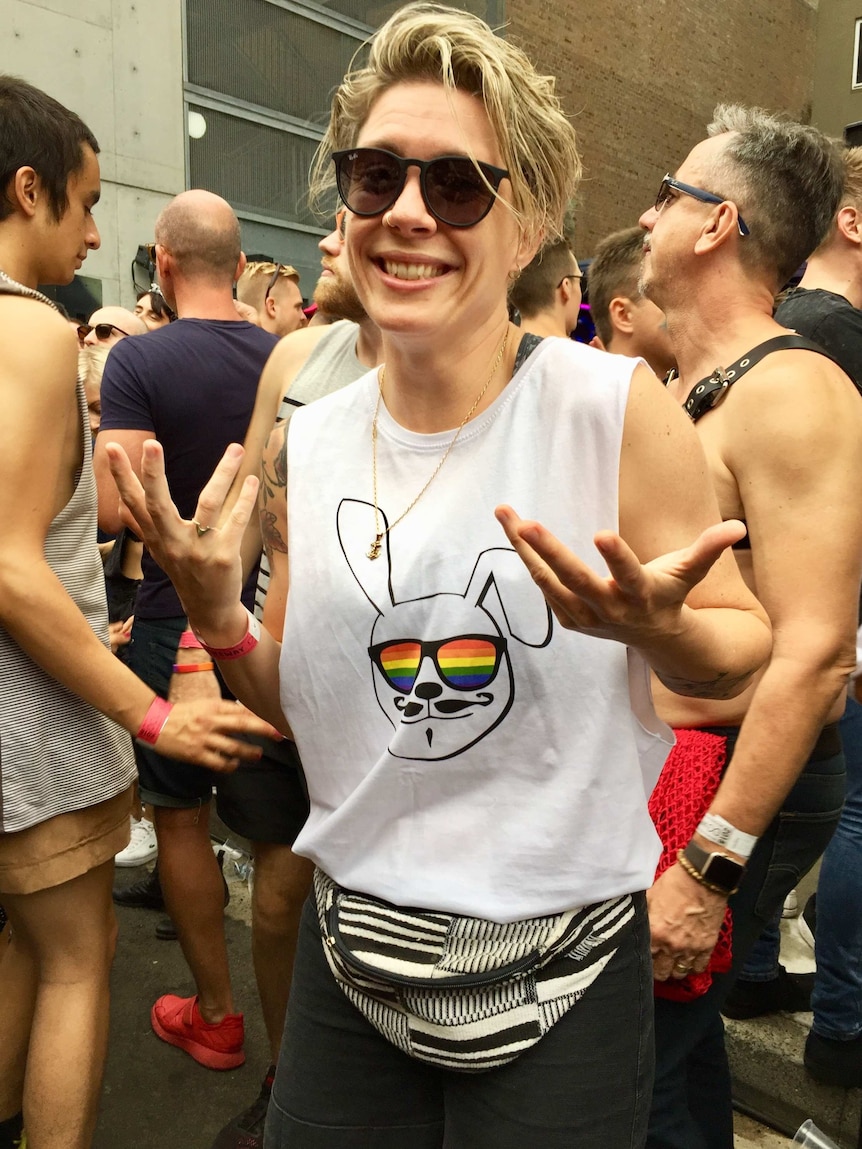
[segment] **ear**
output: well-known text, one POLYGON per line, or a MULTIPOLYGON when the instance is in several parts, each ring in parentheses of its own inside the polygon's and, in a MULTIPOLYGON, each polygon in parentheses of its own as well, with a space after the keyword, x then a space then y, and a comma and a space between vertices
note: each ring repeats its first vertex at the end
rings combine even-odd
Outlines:
POLYGON ((572 295, 571 282, 568 278, 564 278, 558 289, 563 306, 568 303, 572 295))
POLYGON ((512 274, 515 279, 533 259, 544 242, 544 229, 540 228, 533 232, 521 231, 516 256, 511 269, 512 274))
POLYGON ((233 283, 237 282, 243 273, 247 264, 247 258, 245 252, 241 251, 239 259, 233 277, 233 283))
POLYGON ((715 206, 709 215, 695 244, 695 254, 706 254, 721 247, 733 236, 739 236, 737 221, 739 212, 734 203, 726 201, 715 206))
POLYGON ((26 166, 17 169, 7 186, 7 201, 18 208, 24 215, 31 217, 35 214, 38 201, 42 190, 40 178, 32 167, 26 166))
POLYGON ((631 334, 633 329, 632 314, 633 307, 632 302, 628 297, 613 297, 609 304, 609 318, 614 329, 624 334, 631 334))
POLYGON ((860 231, 862 227, 862 214, 854 205, 846 205, 839 209, 835 219, 835 230, 848 242, 858 245, 862 242, 862 235, 860 231))
POLYGON ((265 310, 268 317, 274 320, 275 318, 277 306, 272 291, 269 296, 265 301, 265 310))
POLYGON ((172 270, 172 254, 157 240, 156 259, 156 277, 159 283, 162 283, 166 278, 170 278, 172 270))

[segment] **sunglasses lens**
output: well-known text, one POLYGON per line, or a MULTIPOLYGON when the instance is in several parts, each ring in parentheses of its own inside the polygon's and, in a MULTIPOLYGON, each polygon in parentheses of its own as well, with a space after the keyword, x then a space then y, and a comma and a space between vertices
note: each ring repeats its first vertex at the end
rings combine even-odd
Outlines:
POLYGON ((455 226, 470 226, 480 221, 490 208, 494 197, 474 165, 468 158, 444 157, 429 164, 425 177, 425 186, 428 207, 433 215, 442 222, 455 226))
POLYGON ((416 679, 421 661, 421 645, 416 642, 403 642, 386 645, 379 653, 379 664, 387 681, 393 688, 405 693, 409 693, 416 679))
POLYGON ((92 329, 95 331, 97 338, 101 341, 109 339, 114 331, 111 324, 98 324, 92 329))
POLYGON ((485 639, 472 637, 453 640, 442 645, 438 650, 437 661, 441 675, 447 683, 455 689, 468 690, 474 689, 487 685, 495 676, 498 666, 499 656, 496 646, 485 639))
POLYGON ((337 179, 340 195, 349 209, 359 216, 372 216, 382 213, 394 203, 404 183, 404 173, 397 157, 379 149, 356 149, 340 157, 337 170, 337 179))

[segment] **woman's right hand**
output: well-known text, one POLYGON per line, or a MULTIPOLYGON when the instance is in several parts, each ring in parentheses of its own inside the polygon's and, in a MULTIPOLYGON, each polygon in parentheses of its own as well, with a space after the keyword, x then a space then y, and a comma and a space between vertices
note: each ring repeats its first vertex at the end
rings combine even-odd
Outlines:
POLYGON ((283 735, 272 726, 238 703, 224 700, 201 699, 197 701, 178 702, 174 705, 155 744, 155 749, 165 756, 191 762, 219 772, 233 772, 243 761, 256 762, 262 754, 259 747, 240 739, 238 735, 253 735, 281 741, 283 735))
POLYGON ((226 497, 243 457, 242 446, 230 444, 200 496, 192 520, 183 520, 172 500, 165 475, 163 449, 156 440, 145 440, 142 451, 141 482, 135 475, 125 451, 116 443, 106 444, 106 454, 122 500, 122 518, 142 539, 150 553, 170 578, 188 614, 218 633, 221 624, 235 615, 242 588, 241 544, 245 528, 256 508, 258 478, 248 475, 226 520, 219 525, 226 497))

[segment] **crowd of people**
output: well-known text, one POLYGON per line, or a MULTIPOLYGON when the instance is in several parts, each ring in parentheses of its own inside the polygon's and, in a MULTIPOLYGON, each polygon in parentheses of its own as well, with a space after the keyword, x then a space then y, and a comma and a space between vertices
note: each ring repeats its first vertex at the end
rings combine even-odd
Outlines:
POLYGON ((211 1071, 245 1062, 244 1017, 233 996, 224 927, 225 884, 210 836, 211 811, 254 852, 251 951, 270 1060, 257 1099, 223 1128, 212 1149, 733 1149, 731 1087, 721 1018, 808 1006, 801 986, 779 965, 775 929, 786 897, 828 847, 817 904, 818 974, 805 1062, 820 1081, 862 1086, 862 893, 848 873, 858 858, 859 705, 852 687, 862 560, 862 521, 849 494, 862 479, 861 150, 845 151, 814 128, 758 109, 719 105, 702 141, 663 179, 650 209, 598 245, 587 272, 593 346, 573 340, 583 300, 571 209, 581 172, 576 136, 548 77, 474 15, 421 2, 395 12, 339 86, 310 180, 313 202, 340 197, 310 309, 291 264, 244 257, 235 211, 211 191, 189 190, 169 201, 154 224, 154 283, 131 311, 109 305, 71 324, 38 286, 68 283, 98 241, 99 143, 77 115, 23 81, 0 76, 0 327, 4 420, 0 456, 0 902, 8 919, 0 951, 0 1148, 85 1149, 92 1143, 107 1042, 108 980, 117 931, 111 902, 165 909, 160 936, 177 937, 197 992, 146 1003, 155 1035, 211 1071), (113 890, 114 867, 148 864, 140 880, 113 890), (807 259, 803 282, 779 296, 807 259))

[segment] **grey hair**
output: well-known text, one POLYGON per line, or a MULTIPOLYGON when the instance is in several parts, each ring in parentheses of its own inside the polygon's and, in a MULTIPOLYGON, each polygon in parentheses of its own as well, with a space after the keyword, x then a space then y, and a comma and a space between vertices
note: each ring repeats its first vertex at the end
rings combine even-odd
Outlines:
POLYGON ((776 290, 782 287, 828 233, 843 193, 844 177, 840 145, 815 128, 759 109, 720 103, 707 130, 709 137, 731 134, 726 147, 716 161, 711 175, 716 186, 712 189, 736 203, 751 232, 740 244, 743 261, 774 273, 776 290))

